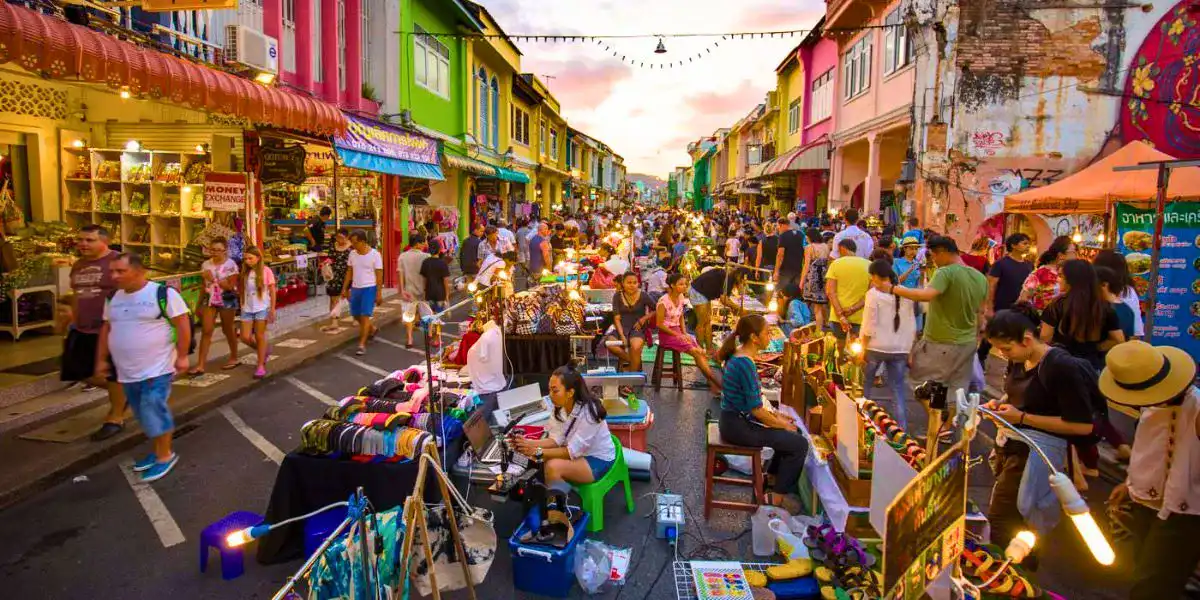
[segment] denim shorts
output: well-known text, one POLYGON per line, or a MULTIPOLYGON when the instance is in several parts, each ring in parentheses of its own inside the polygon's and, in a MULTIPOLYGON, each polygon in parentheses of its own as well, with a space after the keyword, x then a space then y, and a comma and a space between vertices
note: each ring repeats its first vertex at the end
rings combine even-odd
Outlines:
POLYGON ((172 414, 168 404, 173 375, 169 373, 160 376, 135 382, 122 383, 128 404, 148 438, 156 438, 174 430, 174 424, 172 414))
POLYGON ((611 468, 615 464, 615 460, 606 461, 592 456, 586 456, 584 457, 592 472, 595 481, 599 481, 611 468))
POLYGON ((261 321, 268 321, 269 308, 254 312, 247 312, 243 311, 238 317, 238 320, 246 322, 261 321))
POLYGON ((368 317, 372 316, 375 308, 376 294, 377 287, 374 286, 359 288, 351 288, 349 300, 349 309, 352 317, 368 317))

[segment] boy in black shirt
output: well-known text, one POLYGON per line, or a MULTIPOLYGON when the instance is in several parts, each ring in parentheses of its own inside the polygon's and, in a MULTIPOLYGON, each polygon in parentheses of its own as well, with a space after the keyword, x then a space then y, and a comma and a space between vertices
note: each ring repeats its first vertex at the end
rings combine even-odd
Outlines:
POLYGON ((424 277, 426 285, 425 297, 434 312, 439 312, 444 309, 450 287, 450 270, 443 257, 439 245, 430 246, 431 255, 422 262, 420 269, 420 275, 424 277))

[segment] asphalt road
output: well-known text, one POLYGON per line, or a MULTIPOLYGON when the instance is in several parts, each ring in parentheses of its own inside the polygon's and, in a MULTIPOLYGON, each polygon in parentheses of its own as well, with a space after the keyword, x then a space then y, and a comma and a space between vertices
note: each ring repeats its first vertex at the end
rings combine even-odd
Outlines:
MULTIPOLYGON (((0 576, 6 597, 52 600, 85 597, 104 599, 161 598, 184 600, 207 598, 270 598, 300 561, 266 568, 248 559, 245 576, 226 583, 213 566, 204 575, 198 572, 199 532, 208 524, 233 510, 264 511, 275 475, 278 456, 297 445, 299 427, 325 410, 319 395, 339 399, 384 372, 423 361, 423 354, 402 348, 403 332, 393 325, 359 362, 352 356, 353 346, 344 347, 284 377, 275 378, 179 431, 177 446, 182 461, 168 477, 150 486, 131 485, 122 465, 128 457, 114 459, 0 513, 0 576)), ((730 557, 751 560, 748 514, 716 510, 711 521, 702 523, 703 477, 703 414, 718 407, 706 391, 665 391, 660 395, 649 392, 657 423, 648 436, 661 482, 634 482, 637 512, 630 516, 622 508, 618 494, 610 494, 606 508, 606 530, 597 536, 608 543, 634 548, 628 586, 605 597, 674 598, 673 550, 652 536, 649 493, 663 486, 685 495, 689 510, 679 556, 730 557)), ((1092 561, 1068 523, 1040 543, 1043 553, 1039 582, 1069 598, 1124 598, 1124 574, 1118 569, 1104 569, 1092 561)), ((486 581, 477 588, 478 597, 492 599, 525 597, 513 590, 507 539, 520 517, 513 504, 495 505, 477 485, 471 487, 471 501, 495 510, 499 551, 486 581)), ((970 496, 984 507, 992 480, 985 463, 972 468, 970 496)), ((985 455, 993 432, 989 424, 973 445, 973 454, 985 455)), ((1110 486, 1097 481, 1089 494, 1097 511, 1110 486)), ((909 407, 910 421, 920 421, 920 407, 909 407)))

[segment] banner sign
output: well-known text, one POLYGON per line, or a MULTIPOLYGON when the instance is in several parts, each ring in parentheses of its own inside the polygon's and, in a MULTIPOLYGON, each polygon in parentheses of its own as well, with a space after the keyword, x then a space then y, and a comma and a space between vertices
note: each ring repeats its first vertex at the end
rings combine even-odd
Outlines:
POLYGON ((341 148, 401 160, 436 165, 440 164, 438 153, 438 143, 436 139, 389 127, 347 114, 348 127, 345 133, 335 138, 334 143, 341 148))
MULTIPOLYGON (((1165 206, 1159 265, 1159 279, 1157 292, 1154 328, 1149 343, 1174 346, 1184 350, 1195 360, 1200 360, 1200 202, 1171 202, 1165 206)), ((1116 208, 1118 244, 1117 250, 1125 255, 1136 289, 1145 309, 1146 294, 1150 285, 1149 279, 1154 225, 1154 210, 1138 208, 1127 204, 1118 204, 1116 208)))
POLYGON ((203 205, 206 210, 225 211, 243 211, 246 206, 247 186, 246 175, 242 173, 216 172, 210 172, 205 175, 203 205))
POLYGON ((887 509, 884 538, 883 587, 887 600, 915 600, 922 597, 927 587, 958 559, 963 549, 966 507, 967 471, 965 448, 967 441, 962 441, 940 456, 905 487, 887 509))
POLYGON ((287 183, 295 185, 302 185, 306 179, 306 169, 305 165, 307 153, 305 148, 302 144, 272 145, 263 144, 259 149, 257 158, 258 162, 258 177, 263 184, 278 183, 287 183))

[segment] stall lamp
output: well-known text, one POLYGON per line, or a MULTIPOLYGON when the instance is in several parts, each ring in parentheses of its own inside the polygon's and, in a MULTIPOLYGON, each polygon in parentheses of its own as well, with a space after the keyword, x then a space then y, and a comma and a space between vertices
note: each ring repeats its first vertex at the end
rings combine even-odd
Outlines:
POLYGON ((478 289, 478 284, 473 281, 468 284, 467 288, 470 293, 475 293, 478 289))
POLYGON ((195 149, 195 152, 200 153, 207 153, 207 148, 205 144, 197 144, 194 149, 195 149))
POLYGON ((551 275, 551 271, 549 269, 545 268, 542 271, 542 276, 544 277, 548 277, 551 275))
POLYGON ((1052 489, 1097 562, 1105 566, 1111 566, 1115 560, 1114 551, 1090 513, 1090 509, 1066 474, 1060 472, 1056 472, 1050 476, 1050 484, 1052 489))
POLYGON ((137 152, 141 150, 141 144, 136 140, 130 140, 125 144, 124 149, 127 152, 137 152))
POLYGON ((255 81, 260 84, 267 86, 271 85, 274 81, 276 77, 274 73, 268 72, 259 72, 255 77, 255 81))
POLYGON ((581 299, 582 297, 578 289, 571 289, 568 294, 569 300, 577 301, 581 299))
POLYGON ((497 276, 501 281, 507 281, 511 278, 507 270, 502 269, 498 271, 497 276))
POLYGON ((863 347, 860 341, 856 340, 849 345, 849 353, 856 356, 861 355, 863 351, 863 347))
POLYGON ((1072 236, 1071 241, 1077 244, 1083 242, 1083 237, 1077 229, 1072 236))
POLYGON ((1096 238, 1098 243, 1104 243, 1106 239, 1106 237, 1104 233, 1099 233, 1096 238))
POLYGON ((1006 558, 1014 563, 1019 564, 1027 557, 1034 547, 1036 543, 1036 537, 1034 533, 1028 530, 1024 530, 1017 533, 1015 537, 1011 540, 1005 552, 1006 558))
POLYGON ((766 291, 769 292, 774 292, 776 288, 776 286, 774 282, 768 282, 765 287, 766 291))
POLYGON ((85 147, 85 142, 81 139, 75 139, 71 144, 73 148, 77 149, 81 149, 85 147))
POLYGON ((122 100, 126 100, 131 99, 132 95, 128 88, 122 88, 119 92, 119 96, 122 100))
POLYGON ((771 298, 767 306, 767 309, 772 312, 778 311, 779 305, 777 299, 771 298))
POLYGON ((226 545, 231 548, 243 546, 253 540, 261 537, 270 531, 271 527, 265 524, 231 532, 226 538, 226 545))
POLYGON ((190 193, 192 189, 190 185, 184 185, 186 186, 182 186, 182 192, 186 193, 190 193))
POLYGON ((412 323, 416 320, 416 315, 414 310, 405 310, 403 313, 402 318, 405 323, 412 323))

